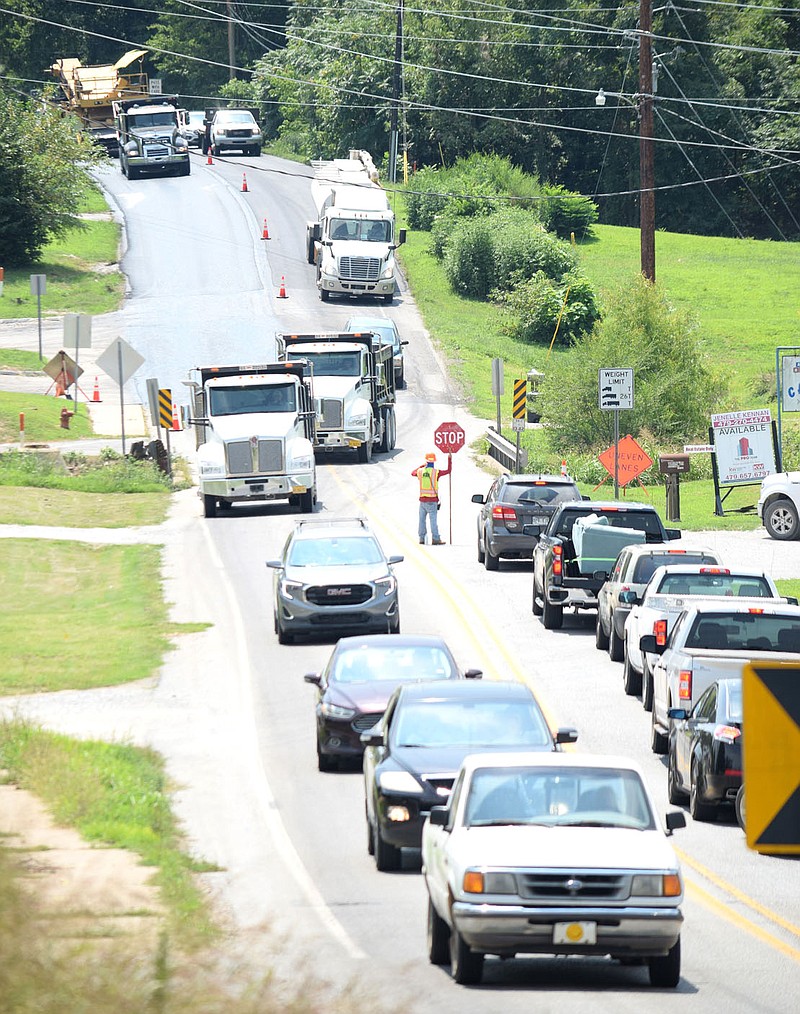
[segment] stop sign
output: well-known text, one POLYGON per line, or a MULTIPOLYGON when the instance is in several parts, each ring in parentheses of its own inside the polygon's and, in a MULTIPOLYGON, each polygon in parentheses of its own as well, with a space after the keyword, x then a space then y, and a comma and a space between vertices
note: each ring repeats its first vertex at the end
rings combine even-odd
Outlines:
POLYGON ((464 446, 465 440, 465 433, 461 426, 455 422, 446 422, 439 425, 435 431, 434 436, 434 442, 437 448, 445 453, 450 454, 456 453, 464 446))

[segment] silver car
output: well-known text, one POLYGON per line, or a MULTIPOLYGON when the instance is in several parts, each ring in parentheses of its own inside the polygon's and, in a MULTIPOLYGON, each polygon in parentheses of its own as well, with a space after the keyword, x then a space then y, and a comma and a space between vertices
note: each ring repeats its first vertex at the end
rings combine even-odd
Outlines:
POLYGON ((400 619, 397 583, 391 566, 403 560, 403 556, 386 557, 376 537, 363 518, 341 518, 337 519, 307 519, 299 522, 287 540, 280 559, 268 560, 265 565, 274 570, 274 629, 281 644, 291 644, 297 634, 318 635, 369 632, 400 633, 400 619))
POLYGON ((248 110, 236 109, 219 109, 214 115, 210 127, 211 146, 214 156, 219 156, 223 150, 240 150, 246 155, 260 156, 263 140, 262 131, 252 114, 248 110))

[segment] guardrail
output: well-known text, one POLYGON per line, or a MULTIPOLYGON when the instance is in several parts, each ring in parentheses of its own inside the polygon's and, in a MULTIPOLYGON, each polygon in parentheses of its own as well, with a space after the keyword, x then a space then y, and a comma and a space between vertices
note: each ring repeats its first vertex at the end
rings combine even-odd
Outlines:
POLYGON ((489 445, 489 455, 496 460, 506 468, 512 471, 522 471, 526 468, 528 461, 528 452, 524 449, 519 450, 519 461, 517 465, 517 449, 515 444, 505 438, 493 427, 489 427, 486 434, 489 445))

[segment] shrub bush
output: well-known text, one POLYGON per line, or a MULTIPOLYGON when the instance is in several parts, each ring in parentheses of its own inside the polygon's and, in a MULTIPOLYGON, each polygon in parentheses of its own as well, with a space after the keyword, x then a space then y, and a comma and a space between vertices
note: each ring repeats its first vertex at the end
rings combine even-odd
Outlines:
POLYGON ((449 282, 454 291, 463 296, 476 299, 485 299, 494 287, 496 282, 494 247, 490 230, 486 226, 485 219, 465 220, 456 227, 447 246, 444 261, 444 269, 449 282))
POLYGON ((561 281, 555 281, 539 271, 533 278, 525 280, 504 297, 505 307, 501 324, 504 333, 515 339, 529 344, 540 343, 549 344, 553 339, 558 324, 557 340, 561 346, 572 342, 580 335, 589 332, 601 315, 595 294, 589 282, 584 278, 575 274, 566 275, 561 281))
POLYGON ((588 197, 568 191, 562 186, 544 185, 541 190, 542 194, 539 211, 539 217, 545 229, 563 238, 568 238, 573 231, 580 239, 592 235, 591 226, 598 220, 598 209, 596 204, 588 197))
POLYGON ((518 209, 507 209, 491 215, 485 223, 491 235, 495 254, 496 274, 496 289, 510 291, 523 280, 532 279, 540 272, 552 279, 560 279, 577 266, 577 255, 571 246, 546 232, 531 213, 518 209))

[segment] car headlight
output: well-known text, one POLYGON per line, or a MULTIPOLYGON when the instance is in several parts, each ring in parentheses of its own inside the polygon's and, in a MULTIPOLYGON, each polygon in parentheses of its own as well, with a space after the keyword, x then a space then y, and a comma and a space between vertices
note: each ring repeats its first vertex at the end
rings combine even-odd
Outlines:
POLYGON ((310 471, 313 467, 314 460, 313 455, 306 455, 290 459, 289 467, 289 471, 295 470, 298 471, 310 471))
POLYGON ((176 141, 175 146, 176 151, 182 153, 188 151, 188 144, 186 138, 182 138, 176 141))
POLYGON ((482 870, 466 870, 462 882, 462 887, 465 892, 476 894, 517 894, 514 874, 509 873, 489 872, 482 870))
POLYGON ((384 791, 408 794, 422 795, 424 791, 423 788, 411 774, 405 771, 386 771, 379 774, 379 787, 384 791))
POLYGON ((252 127, 251 130, 252 135, 257 135, 261 132, 260 131, 258 127, 252 127))
POLYGON ((294 581, 284 578, 280 584, 280 590, 282 595, 287 598, 292 599, 299 598, 304 587, 302 583, 294 581))
POLYGON ((367 426, 369 417, 367 413, 361 413, 363 414, 354 415, 349 418, 347 425, 350 427, 356 427, 361 428, 367 426))
POLYGON ((670 897, 678 897, 682 892, 681 876, 675 872, 670 874, 641 874, 632 877, 631 890, 631 896, 670 897))
POLYGON ((225 467, 223 464, 208 462, 200 462, 199 466, 201 476, 206 477, 221 476, 225 476, 225 467))
POLYGON ((388 577, 376 579, 374 583, 379 592, 386 596, 390 595, 395 591, 396 585, 396 580, 393 575, 386 576, 388 577))
POLYGON ((327 702, 323 702, 320 707, 320 712, 325 717, 346 720, 352 719, 357 712, 353 709, 340 706, 327 702))
POLYGON ((124 147, 125 152, 129 155, 136 155, 138 152, 138 146, 135 141, 129 141, 124 147))
POLYGON ((227 130, 224 128, 219 128, 214 132, 219 136, 224 136, 227 134, 227 130))

